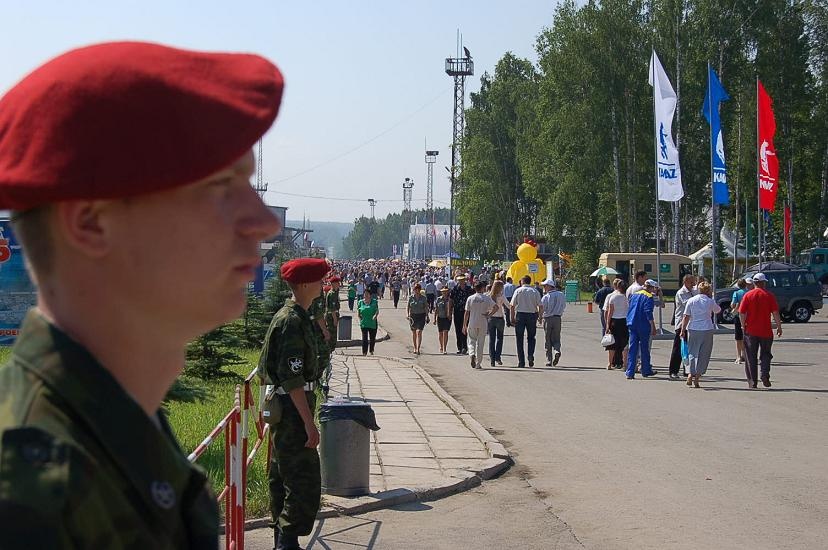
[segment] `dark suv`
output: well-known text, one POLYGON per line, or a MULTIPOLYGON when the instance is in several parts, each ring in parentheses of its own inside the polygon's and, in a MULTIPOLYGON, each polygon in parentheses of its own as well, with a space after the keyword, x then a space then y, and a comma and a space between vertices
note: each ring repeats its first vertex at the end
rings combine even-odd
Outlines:
MULTIPOLYGON (((823 304, 821 286, 811 271, 806 268, 780 262, 763 262, 761 271, 758 264, 750 267, 740 278, 750 277, 760 272, 764 273, 768 279, 766 289, 772 293, 777 299, 783 321, 792 321, 800 323, 807 322, 815 311, 821 309, 823 304)), ((736 312, 730 310, 730 304, 733 292, 738 288, 735 283, 726 289, 717 290, 715 300, 722 308, 722 313, 718 316, 721 323, 732 323, 736 312)))

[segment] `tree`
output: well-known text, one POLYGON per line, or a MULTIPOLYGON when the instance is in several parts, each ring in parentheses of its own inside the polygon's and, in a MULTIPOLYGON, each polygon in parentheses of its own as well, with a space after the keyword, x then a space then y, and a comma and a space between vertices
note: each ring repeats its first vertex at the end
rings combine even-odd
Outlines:
POLYGON ((241 342, 229 325, 223 325, 211 331, 198 337, 186 347, 186 363, 184 374, 190 377, 208 381, 224 378, 242 378, 230 371, 226 367, 245 363, 244 359, 232 350, 241 347, 241 342))
MULTIPOLYGON (((388 214, 384 220, 378 220, 363 216, 354 220, 354 228, 342 241, 343 258, 360 259, 388 257, 392 255, 394 246, 408 241, 409 226, 416 222, 427 223, 429 213, 423 209, 408 212, 388 214)), ((449 210, 444 208, 434 208, 435 224, 444 224, 449 223, 449 210)))
POLYGON ((461 186, 458 193, 458 216, 463 236, 457 247, 467 254, 477 254, 485 258, 493 258, 501 254, 509 258, 521 236, 535 233, 538 208, 537 202, 525 192, 522 163, 534 118, 533 108, 537 95, 537 73, 530 62, 508 53, 496 65, 494 75, 484 74, 481 79, 480 92, 471 94, 471 105, 466 114, 466 134, 463 145, 464 163, 461 186))

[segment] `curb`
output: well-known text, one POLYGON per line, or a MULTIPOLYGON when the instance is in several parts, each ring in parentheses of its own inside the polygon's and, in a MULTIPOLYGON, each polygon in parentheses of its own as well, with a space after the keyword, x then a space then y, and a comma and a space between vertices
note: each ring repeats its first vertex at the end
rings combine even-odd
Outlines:
MULTIPOLYGON (((484 445, 490 457, 480 471, 452 470, 452 476, 445 485, 425 487, 401 488, 358 497, 341 497, 322 495, 327 502, 317 513, 316 519, 326 519, 344 515, 355 515, 386 508, 401 504, 426 500, 434 500, 469 490, 478 486, 484 481, 493 478, 508 469, 514 462, 505 447, 465 410, 463 406, 443 389, 431 375, 417 365, 393 357, 375 356, 378 358, 397 362, 412 368, 426 384, 460 419, 463 423, 484 445)), ((245 530, 267 527, 270 523, 270 518, 258 518, 245 521, 245 530)), ((391 337, 386 332, 386 339, 391 337)))
POLYGON ((440 486, 407 488, 401 488, 379 493, 354 498, 327 496, 328 502, 317 515, 318 519, 330 518, 340 515, 353 515, 390 507, 404 503, 441 498, 477 487, 484 481, 501 473, 511 466, 513 461, 503 445, 498 441, 455 399, 442 388, 433 377, 418 365, 393 357, 377 356, 377 358, 396 362, 413 369, 435 395, 448 406, 484 445, 490 457, 481 471, 456 470, 452 472, 456 480, 440 486))

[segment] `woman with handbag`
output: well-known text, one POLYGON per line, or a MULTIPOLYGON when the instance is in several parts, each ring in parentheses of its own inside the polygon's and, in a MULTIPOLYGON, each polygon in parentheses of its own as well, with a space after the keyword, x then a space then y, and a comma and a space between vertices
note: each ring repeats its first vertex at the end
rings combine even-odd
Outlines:
POLYGON ((438 340, 441 355, 446 353, 449 331, 451 327, 452 321, 453 304, 449 295, 449 289, 447 285, 440 289, 440 296, 435 300, 434 317, 434 322, 438 330, 438 340))
POLYGON ((612 336, 612 343, 604 346, 608 353, 608 370, 619 369, 624 369, 627 361, 627 347, 629 340, 629 333, 626 318, 629 306, 625 291, 625 285, 622 279, 614 279, 613 284, 614 291, 607 296, 603 307, 606 317, 606 334, 612 336))
POLYGON ((490 298, 500 307, 488 318, 489 353, 491 366, 502 365, 501 357, 503 344, 505 323, 504 312, 508 310, 509 303, 504 296, 504 283, 500 280, 495 280, 489 293, 490 298))
POLYGON ((409 321, 412 333, 412 339, 415 355, 419 355, 422 341, 422 332, 428 319, 428 302, 427 298, 423 292, 420 282, 414 284, 411 295, 408 300, 407 311, 407 317, 409 321))
POLYGON ((686 305, 681 326, 681 337, 687 339, 688 355, 688 372, 687 385, 699 388, 699 379, 706 371, 712 354, 714 329, 713 316, 721 312, 721 307, 712 299, 712 289, 710 283, 703 282, 698 285, 698 294, 690 299, 686 305))

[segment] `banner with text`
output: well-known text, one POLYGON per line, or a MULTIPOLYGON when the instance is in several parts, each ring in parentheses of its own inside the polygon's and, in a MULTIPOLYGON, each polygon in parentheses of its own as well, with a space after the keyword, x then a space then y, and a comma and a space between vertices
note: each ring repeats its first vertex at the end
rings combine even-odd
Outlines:
POLYGON ((727 184, 724 144, 719 113, 719 103, 730 99, 712 68, 708 67, 708 86, 702 109, 702 113, 710 125, 712 182, 712 192, 714 204, 729 205, 729 196, 727 184))
POLYGON ((772 107, 772 101, 761 82, 758 81, 757 103, 758 131, 758 137, 757 141, 759 166, 758 165, 759 208, 773 212, 778 190, 778 182, 779 164, 773 140, 776 130, 775 118, 772 107))
POLYGON ((21 247, 13 234, 10 221, 6 219, 0 219, 0 345, 7 346, 13 344, 19 332, 20 326, 28 310, 36 304, 36 288, 30 279, 26 270, 24 258, 21 247))
POLYGON ((655 138, 657 146, 657 162, 658 200, 673 202, 680 200, 684 194, 681 181, 681 171, 679 163, 679 155, 672 136, 672 124, 676 106, 676 94, 654 50, 653 49, 650 65, 649 83, 654 89, 655 138))

